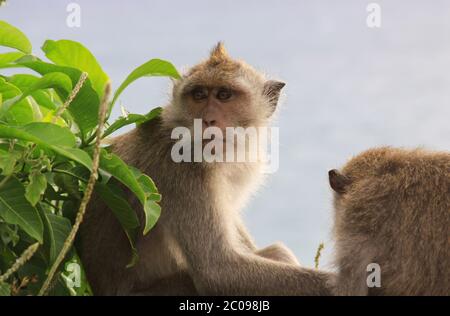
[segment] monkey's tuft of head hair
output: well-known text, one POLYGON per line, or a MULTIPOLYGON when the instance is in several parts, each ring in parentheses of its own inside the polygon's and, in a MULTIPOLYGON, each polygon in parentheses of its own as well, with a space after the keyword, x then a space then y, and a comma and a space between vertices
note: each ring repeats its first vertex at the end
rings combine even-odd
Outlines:
POLYGON ((227 51, 225 48, 224 43, 220 41, 216 45, 211 51, 210 57, 208 61, 211 65, 217 65, 223 62, 225 62, 230 60, 230 56, 229 56, 227 51))
MULTIPOLYGON (((187 75, 188 76, 192 76, 199 73, 205 73, 211 72, 218 73, 217 77, 218 76, 223 76, 228 79, 231 79, 234 75, 245 67, 250 69, 251 67, 247 65, 242 61, 234 60, 228 53, 223 42, 218 42, 213 48, 210 53, 209 58, 197 65, 191 68, 187 75)), ((252 70, 256 73, 253 69, 252 70)))

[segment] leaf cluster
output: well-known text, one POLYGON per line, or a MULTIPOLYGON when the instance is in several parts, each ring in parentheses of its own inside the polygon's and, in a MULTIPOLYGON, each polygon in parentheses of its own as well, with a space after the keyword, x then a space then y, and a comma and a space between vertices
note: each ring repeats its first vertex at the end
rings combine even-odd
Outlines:
MULTIPOLYGON (((14 75, 0 74, 0 295, 36 295, 71 231, 92 167, 92 154, 99 124, 99 108, 106 86, 110 80, 92 53, 80 43, 69 40, 48 40, 40 47, 48 60, 42 60, 32 54, 32 45, 26 36, 17 28, 4 21, 0 21, 0 46, 7 47, 7 52, 0 54, 0 69, 14 69, 14 75), (20 254, 37 242, 39 246, 36 252, 24 261, 20 254), (20 267, 3 281, 2 275, 21 259, 20 267), (35 74, 20 73, 24 69, 32 70, 35 74)), ((147 234, 158 220, 161 210, 159 204, 161 197, 152 179, 140 171, 128 165, 105 146, 100 153, 99 177, 95 185, 96 194, 103 200, 117 218, 128 237, 133 255, 128 266, 134 265, 138 259, 135 244, 138 234, 147 234), (122 189, 123 185, 135 195, 144 209, 145 219, 142 230, 135 210, 131 207, 122 189)), ((50 294, 59 295, 88 295, 92 294, 76 250, 73 246, 59 269, 50 294)), ((145 76, 160 76, 180 78, 176 68, 169 62, 159 59, 151 59, 131 72, 115 92, 108 106, 108 114, 123 91, 134 81, 145 76)), ((103 137, 107 137, 121 128, 131 124, 140 124, 158 116, 161 109, 156 108, 147 114, 127 114, 112 122, 107 121, 103 137)))

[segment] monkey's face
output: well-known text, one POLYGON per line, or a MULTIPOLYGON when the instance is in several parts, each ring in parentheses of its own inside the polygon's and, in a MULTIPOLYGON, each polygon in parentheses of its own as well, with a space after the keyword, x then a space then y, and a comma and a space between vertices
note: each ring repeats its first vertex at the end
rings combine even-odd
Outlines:
POLYGON ((201 119, 203 129, 210 127, 217 127, 221 129, 224 135, 227 127, 233 127, 240 126, 245 127, 252 123, 251 118, 255 118, 255 110, 251 94, 248 88, 235 82, 215 82, 198 80, 190 77, 189 84, 185 86, 182 92, 181 99, 182 105, 188 117, 192 119, 201 119))
POLYGON ((191 68, 182 78, 175 82, 173 93, 173 100, 170 112, 173 120, 187 127, 192 127, 195 118, 201 120, 203 129, 210 127, 216 127, 220 129, 225 138, 227 127, 235 127, 266 126, 275 109, 284 83, 273 81, 268 81, 259 73, 245 63, 231 59, 225 51, 224 47, 219 43, 213 50, 209 59, 191 68))

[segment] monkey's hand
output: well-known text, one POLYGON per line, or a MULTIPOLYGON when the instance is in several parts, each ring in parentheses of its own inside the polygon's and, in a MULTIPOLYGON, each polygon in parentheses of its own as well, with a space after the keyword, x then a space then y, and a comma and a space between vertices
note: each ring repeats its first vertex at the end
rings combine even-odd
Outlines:
POLYGON ((296 257, 290 249, 282 243, 281 242, 277 242, 277 243, 271 245, 265 248, 256 251, 256 254, 265 258, 270 259, 275 261, 287 263, 299 266, 300 264, 296 257))

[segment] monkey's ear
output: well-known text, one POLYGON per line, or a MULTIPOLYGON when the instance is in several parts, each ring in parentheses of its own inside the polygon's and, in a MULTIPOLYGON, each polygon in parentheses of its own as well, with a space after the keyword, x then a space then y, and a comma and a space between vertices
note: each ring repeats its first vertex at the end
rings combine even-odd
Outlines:
POLYGON ((272 80, 268 80, 264 85, 263 92, 263 94, 269 98, 269 103, 272 109, 272 113, 274 111, 278 103, 278 102, 282 88, 286 85, 284 82, 272 80))
POLYGON ((341 174, 338 170, 334 169, 328 172, 329 178, 329 182, 332 189, 339 194, 342 194, 346 192, 347 187, 351 182, 349 178, 342 174, 341 174))

